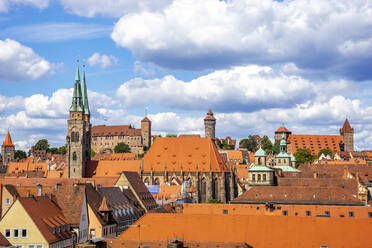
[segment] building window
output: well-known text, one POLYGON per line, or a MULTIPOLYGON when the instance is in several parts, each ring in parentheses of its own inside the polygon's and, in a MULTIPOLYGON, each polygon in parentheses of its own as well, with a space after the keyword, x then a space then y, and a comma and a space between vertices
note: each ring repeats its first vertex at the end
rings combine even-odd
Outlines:
POLYGON ((257 177, 257 179, 260 183, 261 179, 261 174, 258 174, 257 177))
POLYGON ((91 237, 93 237, 97 234, 95 234, 95 229, 91 229, 90 232, 91 237))
POLYGON ((37 245, 36 248, 42 248, 42 245, 37 245))
POLYGON ((228 214, 228 210, 224 209, 223 212, 223 214, 228 214))
POLYGON ((73 152, 73 161, 76 161, 77 159, 77 157, 76 152, 73 152))
POLYGON ((310 211, 306 211, 306 216, 311 216, 311 212, 310 211))
POLYGON ((288 214, 287 210, 283 210, 283 212, 282 210, 283 216, 287 216, 288 214))
POLYGON ((28 248, 35 248, 35 245, 28 245, 28 248))
POLYGON ((372 218, 372 212, 368 212, 369 219, 370 218, 372 218))
POLYGON ((22 238, 26 238, 27 236, 27 229, 22 229, 22 238))
POLYGON ((349 217, 352 217, 353 219, 354 215, 354 212, 350 211, 352 212, 349 212, 349 217))
POLYGON ((6 238, 10 238, 11 234, 11 230, 9 229, 5 229, 5 236, 6 238))
POLYGON ((8 198, 6 198, 6 205, 9 206, 10 204, 10 199, 8 198))
POLYGON ((263 182, 266 182, 266 174, 263 174, 263 182))
POLYGON ((325 211, 326 216, 327 215, 330 215, 330 212, 329 211, 325 211))
POLYGON ((19 230, 18 229, 14 229, 13 232, 13 238, 18 238, 19 236, 19 230))
POLYGON ((253 174, 252 176, 252 180, 254 183, 255 179, 255 174, 253 174))

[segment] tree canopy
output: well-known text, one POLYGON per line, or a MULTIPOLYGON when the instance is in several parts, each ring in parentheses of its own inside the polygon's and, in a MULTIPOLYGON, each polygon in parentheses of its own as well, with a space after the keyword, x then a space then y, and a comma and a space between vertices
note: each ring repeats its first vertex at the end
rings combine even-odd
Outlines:
POLYGON ((130 147, 125 143, 123 142, 118 143, 115 147, 114 150, 115 153, 130 153, 131 151, 130 147))
POLYGON ((268 154, 270 154, 273 150, 273 145, 271 141, 268 137, 268 136, 265 135, 261 140, 261 146, 264 151, 268 154))
POLYGON ((294 155, 297 161, 297 165, 298 164, 312 163, 315 159, 316 157, 312 154, 310 149, 306 148, 301 148, 297 150, 294 155))
POLYGON ((15 159, 26 159, 27 157, 27 155, 25 151, 21 150, 16 150, 15 153, 15 159))
POLYGON ((248 151, 254 152, 256 150, 257 144, 255 139, 250 135, 249 137, 244 139, 240 140, 239 145, 240 148, 244 148, 248 149, 248 151))
POLYGON ((166 134, 166 137, 177 137, 177 134, 166 134))
POLYGON ((276 140, 273 146, 273 153, 275 154, 279 154, 280 150, 280 140, 276 140))
POLYGON ((332 150, 330 149, 325 148, 327 149, 323 149, 318 152, 318 157, 320 157, 322 153, 323 154, 326 156, 328 155, 331 156, 332 156, 332 150))
POLYGON ((32 145, 32 150, 43 150, 47 151, 49 148, 49 144, 47 139, 40 139, 33 147, 32 145))

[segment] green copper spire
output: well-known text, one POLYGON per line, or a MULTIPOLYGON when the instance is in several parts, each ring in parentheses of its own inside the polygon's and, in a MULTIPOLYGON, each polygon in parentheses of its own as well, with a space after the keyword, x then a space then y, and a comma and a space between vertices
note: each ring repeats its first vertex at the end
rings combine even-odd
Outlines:
POLYGON ((84 113, 87 115, 90 115, 90 113, 88 101, 87 89, 85 75, 85 69, 83 72, 83 78, 81 86, 82 88, 82 100, 84 109, 84 113))
POLYGON ((80 80, 79 65, 77 68, 75 80, 73 95, 72 99, 72 103, 70 108, 70 112, 75 111, 77 111, 82 112, 84 109, 83 110, 82 97, 80 82, 80 80))

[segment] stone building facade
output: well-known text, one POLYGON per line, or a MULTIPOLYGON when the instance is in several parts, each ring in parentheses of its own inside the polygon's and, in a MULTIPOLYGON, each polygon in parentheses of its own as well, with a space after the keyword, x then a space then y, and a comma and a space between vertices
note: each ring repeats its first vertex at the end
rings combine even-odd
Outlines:
POLYGON ((76 72, 75 81, 71 106, 69 110, 70 113, 68 123, 68 127, 66 141, 66 151, 67 175, 68 178, 81 178, 85 176, 85 167, 86 161, 90 160, 91 142, 91 131, 90 116, 85 75, 85 71, 83 74, 83 79, 81 84, 80 81, 80 77, 79 66, 76 72))
POLYGON ((2 162, 2 164, 0 164, 0 171, 6 171, 6 170, 8 166, 9 162, 13 161, 15 157, 15 146, 12 141, 11 138, 9 131, 8 132, 4 141, 1 148, 2 162))
POLYGON ((114 149, 117 144, 122 142, 126 144, 131 148, 131 152, 138 154, 144 153, 144 150, 148 149, 151 145, 151 122, 147 116, 141 122, 141 129, 134 128, 130 125, 110 126, 103 125, 93 126, 92 131, 91 144, 92 142, 92 149, 97 153, 114 153, 114 149))
POLYGON ((237 183, 234 172, 230 170, 222 159, 211 139, 184 135, 182 137, 162 138, 157 138, 154 143, 144 157, 140 169, 140 175, 144 183, 151 185, 159 185, 170 182, 177 179, 183 183, 187 181, 190 186, 191 184, 192 197, 195 202, 201 203, 213 199, 223 202, 227 202, 233 199, 237 194, 237 183))

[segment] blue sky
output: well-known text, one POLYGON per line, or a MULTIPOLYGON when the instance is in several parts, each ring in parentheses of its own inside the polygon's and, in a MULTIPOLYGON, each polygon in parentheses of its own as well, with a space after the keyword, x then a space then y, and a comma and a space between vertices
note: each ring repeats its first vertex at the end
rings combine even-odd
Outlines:
POLYGON ((283 123, 294 133, 325 134, 336 134, 347 116, 356 132, 355 141, 357 149, 372 149, 372 107, 371 103, 372 55, 372 1, 342 0, 333 1, 309 0, 274 1, 270 0, 233 0, 229 1, 207 0, 108 0, 104 1, 96 0, 0 0, 0 139, 9 128, 18 149, 27 149, 41 138, 48 138, 53 146, 63 145, 66 133, 66 121, 76 67, 76 59, 80 58, 80 68, 85 63, 93 124, 132 124, 138 127, 147 107, 154 133, 203 133, 203 118, 209 107, 215 112, 217 120, 217 136, 224 137, 228 135, 238 139, 254 134, 273 136, 274 131, 283 123))

